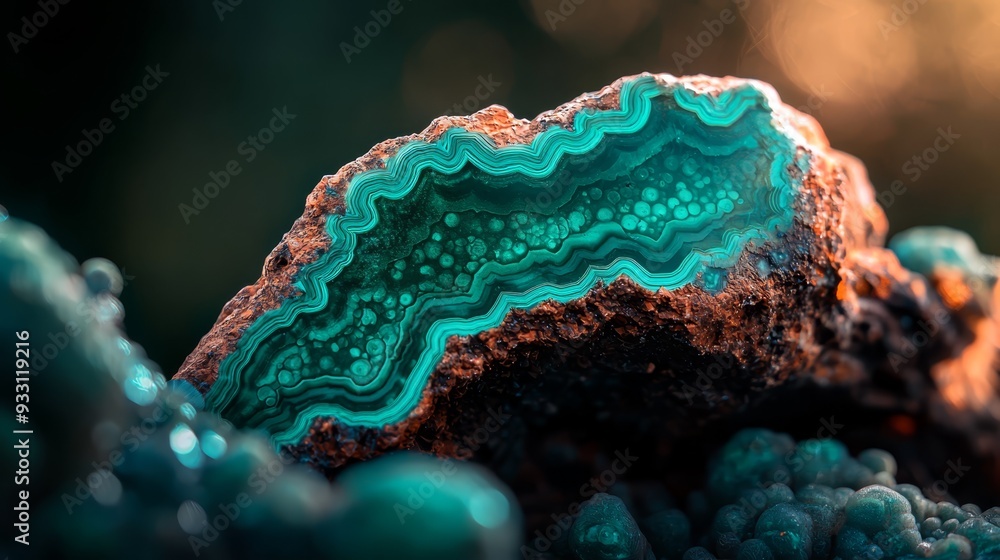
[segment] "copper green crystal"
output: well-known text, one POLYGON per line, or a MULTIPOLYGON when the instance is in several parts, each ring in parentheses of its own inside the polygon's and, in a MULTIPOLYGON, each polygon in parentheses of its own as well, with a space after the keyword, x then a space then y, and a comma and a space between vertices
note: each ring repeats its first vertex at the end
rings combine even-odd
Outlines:
POLYGON ((298 442, 316 417, 330 416, 347 425, 381 426, 401 421, 414 409, 451 335, 471 335, 498 326, 512 308, 530 308, 545 300, 569 301, 583 296, 596 285, 625 275, 649 290, 676 289, 695 282, 712 292, 724 287, 726 273, 750 241, 770 239, 791 224, 794 200, 807 164, 769 106, 773 99, 749 82, 715 94, 697 93, 680 84, 664 85, 646 74, 623 83, 619 109, 580 111, 569 129, 551 125, 529 144, 498 147, 486 136, 459 128, 448 129, 436 142, 409 141, 380 168, 354 175, 345 194, 346 214, 326 217, 331 250, 299 272, 295 285, 303 292, 255 321, 220 367, 218 380, 208 395, 208 404, 237 425, 264 428, 278 444, 298 442))

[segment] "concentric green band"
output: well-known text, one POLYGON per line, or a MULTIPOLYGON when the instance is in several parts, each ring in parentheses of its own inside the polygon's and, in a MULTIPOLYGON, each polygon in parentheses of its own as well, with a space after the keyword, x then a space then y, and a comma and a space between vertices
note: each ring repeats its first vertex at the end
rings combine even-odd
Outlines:
POLYGON ((299 442, 315 418, 329 415, 348 425, 379 426, 400 422, 415 408, 450 336, 474 334, 498 326, 512 308, 530 308, 549 298, 563 302, 583 297, 594 285, 626 275, 647 289, 675 289, 695 282, 712 291, 724 286, 726 272, 751 240, 768 238, 790 225, 805 159, 796 157, 796 143, 776 124, 766 96, 749 83, 716 95, 698 94, 680 85, 665 86, 650 76, 640 76, 621 86, 620 109, 577 113, 571 130, 553 125, 528 144, 497 147, 486 135, 450 128, 435 142, 414 141, 405 145, 380 168, 355 175, 346 192, 345 214, 327 216, 330 250, 298 273, 297 286, 303 293, 260 317, 247 329, 234 352, 222 361, 217 381, 207 396, 208 405, 239 426, 264 428, 278 445, 299 442))

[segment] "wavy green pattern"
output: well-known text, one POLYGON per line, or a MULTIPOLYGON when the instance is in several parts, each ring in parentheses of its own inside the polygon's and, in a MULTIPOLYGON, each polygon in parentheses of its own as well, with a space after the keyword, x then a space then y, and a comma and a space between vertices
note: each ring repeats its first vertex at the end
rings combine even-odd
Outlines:
POLYGON ((571 130, 554 126, 539 134, 531 144, 496 147, 488 137, 457 128, 446 131, 437 142, 408 142, 379 169, 355 175, 346 193, 346 214, 326 218, 331 250, 300 271, 296 285, 303 293, 262 316, 246 330, 235 351, 221 362, 218 380, 207 395, 207 404, 237 425, 267 429, 277 445, 299 442, 316 417, 331 416, 348 425, 380 426, 401 421, 413 410, 451 335, 470 335, 498 326, 512 308, 529 308, 549 298, 563 302, 582 297, 597 284, 626 275, 647 289, 674 289, 695 282, 712 291, 724 286, 726 273, 750 241, 768 238, 790 225, 804 159, 796 157, 796 144, 776 127, 766 96, 749 84, 713 96, 697 94, 680 86, 664 86, 648 75, 624 83, 617 110, 579 112, 571 130))

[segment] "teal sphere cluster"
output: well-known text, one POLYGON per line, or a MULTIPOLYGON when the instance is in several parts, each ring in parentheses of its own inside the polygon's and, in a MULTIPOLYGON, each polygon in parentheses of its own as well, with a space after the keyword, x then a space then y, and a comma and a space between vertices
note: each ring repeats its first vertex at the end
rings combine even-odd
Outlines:
MULTIPOLYGON (((40 558, 176 559, 291 558, 380 558, 387 549, 410 558, 488 560, 512 557, 520 541, 521 521, 520 506, 504 485, 482 467, 415 454, 397 455, 359 465, 333 484, 283 451, 277 451, 262 433, 238 429, 204 408, 204 399, 188 382, 168 382, 138 344, 128 339, 120 329, 124 309, 117 299, 125 282, 116 267, 106 260, 91 260, 80 266, 38 228, 12 218, 0 220, 0 326, 6 333, 26 332, 30 395, 27 424, 16 424, 12 402, 1 405, 6 430, 32 430, 19 438, 30 440, 30 478, 20 490, 29 491, 28 549, 4 549, 40 558), (386 521, 374 533, 374 520, 386 521)), ((4 458, 17 465, 17 450, 8 445, 4 458)))
POLYGON ((1000 557, 1000 507, 984 511, 974 504, 959 505, 931 500, 917 486, 896 483, 896 461, 890 453, 876 449, 865 450, 855 457, 836 439, 817 439, 795 442, 791 437, 763 429, 747 429, 736 434, 718 453, 709 470, 703 504, 688 513, 711 520, 705 534, 691 541, 700 545, 683 552, 675 549, 657 551, 661 556, 686 560, 914 560, 932 558, 955 560, 993 560, 1000 557))
POLYGON ((673 507, 669 500, 651 499, 624 485, 596 495, 584 503, 568 523, 538 534, 521 549, 522 557, 540 560, 917 560, 921 559, 988 560, 1000 559, 1000 507, 984 510, 973 504, 960 505, 930 499, 915 485, 896 483, 896 458, 881 449, 867 449, 853 457, 842 443, 831 438, 796 441, 789 436, 764 429, 745 429, 735 434, 716 454, 707 471, 704 489, 691 493, 684 508, 673 507))

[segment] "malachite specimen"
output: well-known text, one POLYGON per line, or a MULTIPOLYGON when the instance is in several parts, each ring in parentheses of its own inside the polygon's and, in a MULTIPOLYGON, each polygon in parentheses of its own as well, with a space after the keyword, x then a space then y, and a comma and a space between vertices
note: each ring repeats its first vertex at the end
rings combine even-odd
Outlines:
POLYGON ((415 407, 451 336, 476 334, 499 325, 512 308, 530 308, 550 298, 562 302, 580 298, 597 285, 626 275, 648 290, 673 290, 693 283, 713 293, 725 287, 726 273, 751 241, 767 241, 791 226, 796 198, 809 161, 797 151, 796 133, 771 110, 778 99, 755 82, 741 82, 720 92, 704 93, 682 82, 666 84, 646 74, 624 82, 616 109, 578 111, 570 127, 551 125, 527 144, 496 145, 488 136, 454 127, 434 141, 411 140, 385 160, 384 168, 366 170, 353 177, 344 195, 345 212, 326 216, 329 250, 297 273, 296 288, 301 292, 254 321, 219 366, 218 379, 207 394, 207 404, 237 425, 266 429, 278 445, 299 442, 317 417, 333 417, 345 425, 381 426, 402 421, 415 407))

